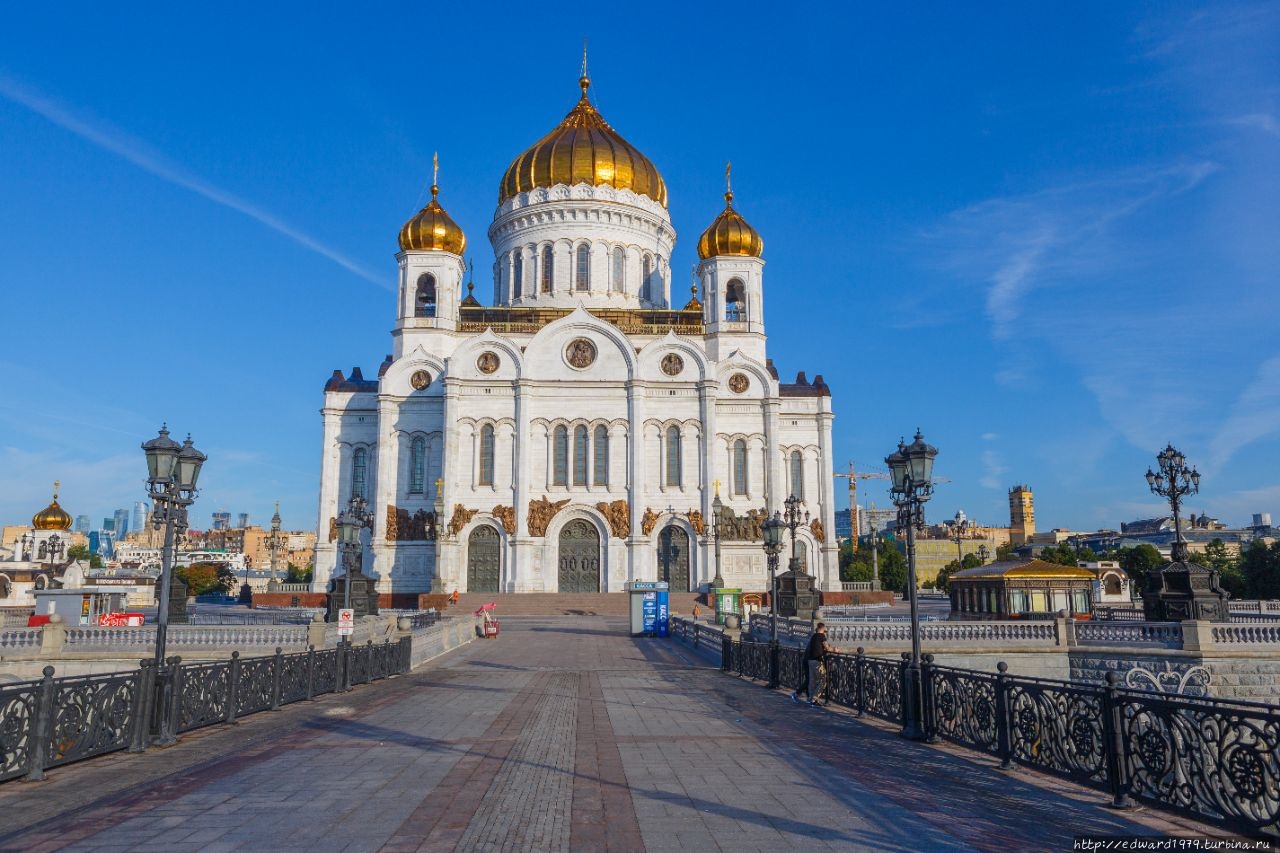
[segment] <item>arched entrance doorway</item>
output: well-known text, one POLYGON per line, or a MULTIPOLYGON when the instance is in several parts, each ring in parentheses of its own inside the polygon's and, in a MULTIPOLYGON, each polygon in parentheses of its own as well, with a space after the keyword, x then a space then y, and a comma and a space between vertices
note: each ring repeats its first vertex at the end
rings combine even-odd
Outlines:
POLYGON ((499 535, 496 529, 488 525, 480 525, 473 530, 468 539, 467 574, 467 588, 469 592, 488 593, 498 593, 500 585, 501 547, 499 535))
POLYGON ((690 559, 689 550, 689 537, 685 530, 674 525, 669 525, 660 532, 658 543, 658 565, 657 580, 667 582, 672 592, 685 592, 689 590, 690 559))
POLYGON ((594 593, 600 591, 600 539, 596 528, 588 522, 580 519, 571 521, 562 529, 559 539, 558 572, 558 591, 565 593, 594 593))

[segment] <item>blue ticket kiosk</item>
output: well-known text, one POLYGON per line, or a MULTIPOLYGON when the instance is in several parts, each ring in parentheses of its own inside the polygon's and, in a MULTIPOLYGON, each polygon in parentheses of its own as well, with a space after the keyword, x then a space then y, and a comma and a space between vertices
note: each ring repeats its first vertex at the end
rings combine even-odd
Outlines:
POLYGON ((632 636, 650 636, 665 637, 669 635, 669 619, 668 584, 664 582, 652 582, 636 581, 628 584, 627 589, 630 599, 630 628, 632 636))

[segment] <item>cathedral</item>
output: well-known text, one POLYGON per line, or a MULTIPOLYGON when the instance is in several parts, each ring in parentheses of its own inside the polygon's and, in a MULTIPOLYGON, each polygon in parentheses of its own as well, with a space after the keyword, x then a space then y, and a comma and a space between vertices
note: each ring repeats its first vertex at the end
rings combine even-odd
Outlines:
MULTIPOLYGON (((556 127, 513 160, 501 178, 489 239, 494 252, 492 306, 481 304, 463 258, 468 239, 441 203, 437 176, 429 203, 399 231, 398 295, 391 351, 373 377, 336 370, 325 385, 319 529, 313 589, 321 592, 339 570, 335 520, 355 496, 365 500, 373 519, 364 539, 363 570, 384 594, 443 592, 621 592, 630 581, 668 581, 672 590, 699 591, 719 573, 726 586, 757 592, 770 586, 760 528, 792 493, 809 514, 795 533, 796 556, 822 589, 840 589, 834 526, 831 397, 820 375, 783 383, 767 352, 763 239, 735 208, 733 193, 697 242, 696 284, 686 291, 672 280, 675 235, 668 209, 668 189, 658 168, 608 124, 592 103, 584 71, 579 101, 556 127)), ((788 568, 790 534, 780 570, 788 568)))

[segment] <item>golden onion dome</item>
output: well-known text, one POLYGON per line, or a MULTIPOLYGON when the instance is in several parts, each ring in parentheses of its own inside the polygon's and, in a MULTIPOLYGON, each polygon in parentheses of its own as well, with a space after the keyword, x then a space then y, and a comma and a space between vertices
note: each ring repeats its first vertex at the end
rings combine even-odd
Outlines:
POLYGON ((438 202, 438 160, 433 158, 435 169, 431 189, 431 201, 401 228, 399 235, 399 246, 402 251, 418 250, 432 250, 448 252, 457 255, 463 255, 466 245, 465 234, 438 202))
POLYGON ((664 180, 652 162, 624 139, 606 122, 586 96, 591 81, 584 73, 579 82, 582 92, 580 100, 557 127, 516 158, 507 169, 500 185, 499 204, 520 193, 561 184, 570 186, 581 184, 627 189, 667 206, 667 192, 664 180))
POLYGON ((37 530, 71 530, 73 519, 59 504, 57 498, 59 484, 55 482, 53 498, 50 504, 32 517, 32 525, 37 530))
POLYGON ((703 233, 699 240, 697 250, 700 259, 705 260, 717 256, 738 256, 761 257, 763 250, 763 241, 760 235, 732 206, 733 194, 731 190, 725 193, 726 207, 703 233))

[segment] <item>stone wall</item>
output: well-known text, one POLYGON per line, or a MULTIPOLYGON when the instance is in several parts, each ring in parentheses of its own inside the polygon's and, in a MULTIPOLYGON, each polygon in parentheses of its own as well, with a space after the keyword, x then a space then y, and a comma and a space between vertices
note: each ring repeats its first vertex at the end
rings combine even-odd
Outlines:
POLYGON ((1207 654, 1180 650, 1153 650, 1149 652, 1136 652, 1131 649, 1114 648, 1110 649, 1073 649, 1070 654, 1070 680, 1091 683, 1102 683, 1107 671, 1116 671, 1121 677, 1121 684, 1141 689, 1157 689, 1164 692, 1275 703, 1280 702, 1280 657, 1266 653, 1238 653, 1234 655, 1207 654))

